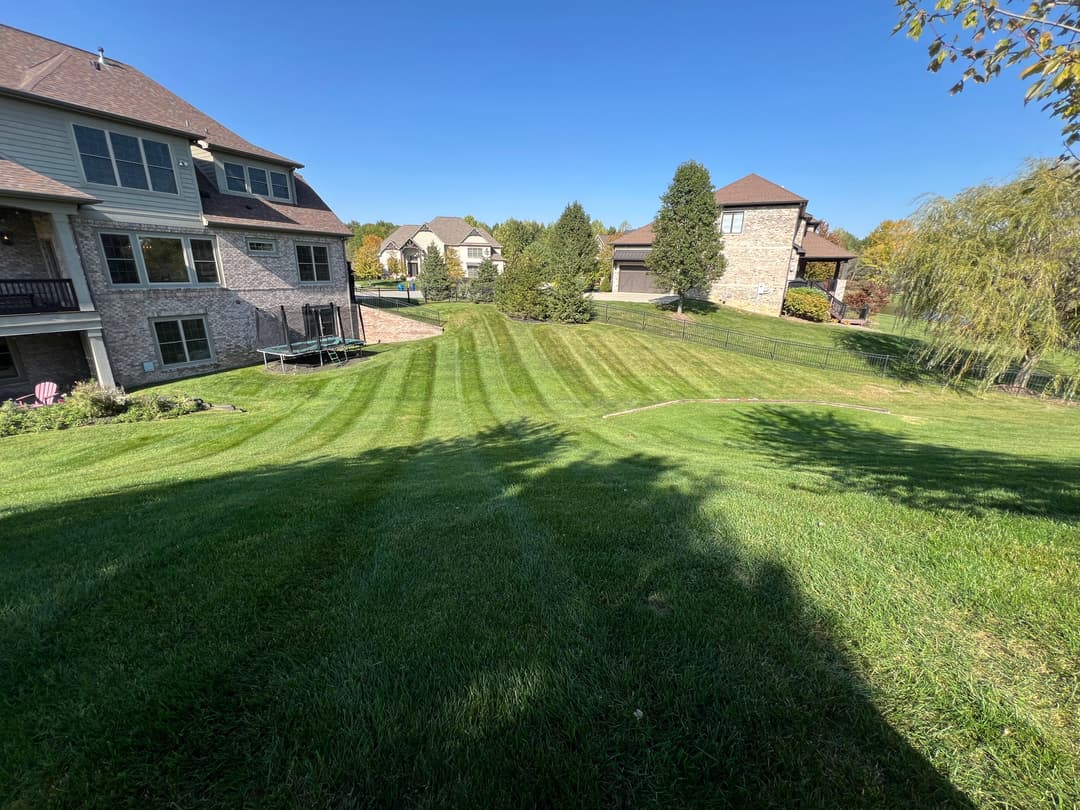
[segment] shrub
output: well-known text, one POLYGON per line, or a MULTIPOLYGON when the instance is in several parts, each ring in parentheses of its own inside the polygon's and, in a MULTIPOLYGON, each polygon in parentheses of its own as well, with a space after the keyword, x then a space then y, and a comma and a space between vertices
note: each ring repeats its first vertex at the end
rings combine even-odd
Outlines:
POLYGON ((494 302, 500 310, 511 317, 540 320, 544 319, 547 313, 543 283, 543 266, 531 260, 527 252, 520 255, 496 280, 494 286, 494 302))
POLYGON ((433 245, 424 252, 424 259, 419 280, 421 290, 426 301, 446 301, 451 299, 452 283, 445 258, 441 250, 437 246, 433 245))
POLYGON ((470 292, 472 300, 476 302, 490 302, 494 300, 494 292, 495 284, 498 278, 498 273, 493 261, 489 258, 485 258, 479 266, 476 277, 470 285, 470 292))
POLYGON ((77 383, 64 401, 64 407, 79 420, 88 420, 104 418, 118 415, 124 412, 127 406, 127 396, 121 388, 106 388, 93 381, 83 381, 77 383))
POLYGON ((830 303, 828 297, 820 291, 806 288, 796 288, 788 291, 785 296, 783 307, 783 313, 803 319, 818 322, 823 322, 830 319, 830 303))
POLYGON ((595 314, 592 299, 584 296, 586 284, 583 278, 561 274, 555 278, 547 291, 545 302, 547 315, 551 320, 564 323, 584 323, 590 321, 595 314))
POLYGON ((886 286, 867 279, 849 281, 845 292, 844 301, 848 305, 858 309, 869 308, 869 314, 877 314, 888 305, 890 298, 890 292, 886 286))

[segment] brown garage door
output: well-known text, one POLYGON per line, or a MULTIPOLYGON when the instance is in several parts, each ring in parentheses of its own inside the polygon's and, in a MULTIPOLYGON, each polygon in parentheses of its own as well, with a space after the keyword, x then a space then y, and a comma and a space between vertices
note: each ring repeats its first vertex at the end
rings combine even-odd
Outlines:
POLYGON ((655 283, 653 274, 643 266, 630 266, 622 265, 619 272, 619 292, 657 293, 663 292, 655 283))

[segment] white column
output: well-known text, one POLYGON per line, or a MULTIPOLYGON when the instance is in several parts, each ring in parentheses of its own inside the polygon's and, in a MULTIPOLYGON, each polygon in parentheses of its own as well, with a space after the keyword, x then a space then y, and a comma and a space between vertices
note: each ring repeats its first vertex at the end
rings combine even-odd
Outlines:
POLYGON ((68 215, 51 212, 50 216, 52 220, 54 235, 58 249, 60 263, 66 275, 72 282, 81 311, 94 311, 94 306, 68 215))
POLYGON ((88 330, 81 333, 84 348, 91 363, 95 379, 102 386, 108 388, 115 387, 115 382, 101 330, 88 330))

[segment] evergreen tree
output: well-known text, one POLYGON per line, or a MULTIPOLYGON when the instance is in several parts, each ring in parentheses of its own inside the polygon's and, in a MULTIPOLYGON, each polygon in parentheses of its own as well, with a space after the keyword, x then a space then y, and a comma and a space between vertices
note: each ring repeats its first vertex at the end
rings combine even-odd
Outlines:
POLYGON ((498 276, 494 284, 494 303, 500 310, 511 317, 541 320, 547 316, 544 287, 547 267, 542 250, 534 250, 535 244, 507 265, 505 272, 498 276))
POLYGON ((451 289, 451 281, 446 260, 441 249, 437 245, 433 245, 425 251, 419 280, 421 290, 426 301, 449 301, 451 289))
POLYGON ((706 291, 725 269, 721 238, 717 226, 720 208, 716 202, 709 172, 704 166, 692 160, 679 166, 667 191, 662 198, 662 205, 654 225, 655 238, 652 249, 646 258, 646 264, 653 273, 659 286, 671 290, 679 296, 678 313, 682 314, 685 295, 695 289, 706 291))
POLYGON ((489 257, 485 257, 478 268, 477 275, 471 282, 470 289, 472 300, 476 302, 490 302, 494 300, 494 288, 499 275, 495 264, 489 257))
POLYGON ((580 203, 576 201, 567 205, 562 215, 552 228, 550 243, 553 273, 547 302, 549 316, 556 321, 575 323, 587 322, 593 315, 592 301, 584 295, 596 273, 598 245, 589 219, 580 203))

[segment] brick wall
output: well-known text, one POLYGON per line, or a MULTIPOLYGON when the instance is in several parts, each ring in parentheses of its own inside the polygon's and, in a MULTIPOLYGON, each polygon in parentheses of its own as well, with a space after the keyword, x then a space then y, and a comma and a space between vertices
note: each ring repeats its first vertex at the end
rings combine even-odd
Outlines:
POLYGON ((281 342, 272 325, 279 322, 281 306, 285 306, 293 335, 303 331, 301 311, 304 304, 334 304, 341 307, 346 334, 354 335, 343 241, 339 238, 214 228, 195 229, 115 223, 80 217, 73 224, 92 297, 102 319, 104 338, 117 383, 131 387, 260 362, 257 346, 281 342), (101 231, 124 233, 173 234, 213 238, 223 284, 218 287, 131 287, 112 285, 98 236, 101 231), (163 367, 150 319, 199 315, 205 318, 213 352, 212 360, 176 367, 163 367), (297 242, 327 246, 329 252, 331 277, 329 283, 301 284, 294 250, 297 242), (275 256, 249 255, 246 245, 248 237, 277 243, 275 256), (153 371, 143 370, 146 362, 154 363, 153 371))
POLYGON ((391 311, 385 309, 362 306, 360 310, 362 314, 367 342, 373 344, 378 342, 389 343, 411 341, 442 334, 442 328, 395 314, 391 311))
POLYGON ((787 281, 793 260, 793 243, 800 210, 798 206, 745 208, 743 231, 738 234, 725 234, 723 250, 727 263, 727 269, 719 281, 713 285, 708 295, 709 299, 739 308, 771 315, 780 313, 787 281), (759 285, 764 286, 759 295, 759 285))
POLYGON ((75 382, 92 377, 81 340, 78 333, 55 333, 53 334, 29 335, 6 338, 15 358, 16 365, 20 372, 19 378, 0 380, 0 400, 32 393, 34 387, 38 382, 49 381, 56 382, 62 392, 67 392, 75 382))
POLYGON ((34 223, 35 215, 28 211, 4 207, 0 209, 0 231, 11 234, 11 245, 0 244, 0 280, 44 279, 49 277, 34 223))

